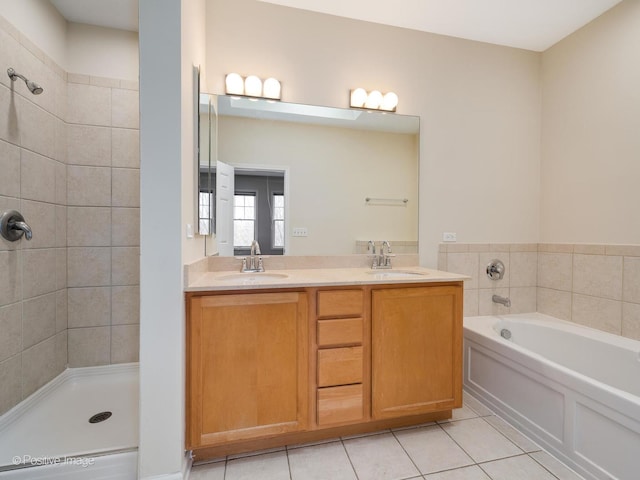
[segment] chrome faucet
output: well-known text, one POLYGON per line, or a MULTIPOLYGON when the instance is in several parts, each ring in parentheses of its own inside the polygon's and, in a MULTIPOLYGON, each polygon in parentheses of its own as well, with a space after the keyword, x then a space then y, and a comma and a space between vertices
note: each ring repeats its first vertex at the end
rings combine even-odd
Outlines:
POLYGON ((31 228, 25 221, 24 217, 18 212, 14 210, 4 211, 0 217, 0 235, 7 240, 12 242, 20 239, 24 234, 25 240, 31 240, 33 235, 31 228))
POLYGON ((253 273, 258 272, 263 272, 265 271, 262 258, 259 244, 257 240, 253 240, 251 244, 250 256, 242 258, 242 263, 241 272, 253 273))
POLYGON ((368 251, 372 252, 373 259, 371 269, 392 269, 391 258, 395 256, 392 253, 391 247, 389 242, 385 240, 382 244, 380 248, 380 254, 376 256, 375 245, 373 241, 369 241, 368 246, 368 251), (385 245, 386 247, 386 253, 385 250, 385 245))
POLYGON ((511 302, 510 298, 497 295, 494 294, 492 297, 492 302, 501 304, 508 308, 511 306, 511 302))

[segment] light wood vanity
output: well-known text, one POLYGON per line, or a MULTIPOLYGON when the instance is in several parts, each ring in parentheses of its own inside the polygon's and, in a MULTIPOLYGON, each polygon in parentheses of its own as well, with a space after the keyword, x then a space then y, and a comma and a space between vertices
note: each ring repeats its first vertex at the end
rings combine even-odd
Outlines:
POLYGON ((187 415, 186 447, 199 459, 353 434, 450 418, 452 409, 462 407, 462 279, 449 274, 443 277, 432 275, 419 282, 364 281, 314 285, 302 280, 297 288, 293 279, 283 287, 263 285, 206 289, 202 286, 186 293, 187 323, 187 415))

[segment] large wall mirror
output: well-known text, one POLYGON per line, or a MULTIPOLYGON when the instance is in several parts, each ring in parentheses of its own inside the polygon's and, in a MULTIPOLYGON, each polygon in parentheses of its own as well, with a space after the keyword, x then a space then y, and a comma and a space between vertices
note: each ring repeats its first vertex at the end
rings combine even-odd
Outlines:
POLYGON ((419 117, 351 109, 333 108, 228 96, 202 94, 201 99, 200 140, 201 148, 199 197, 209 197, 209 208, 201 208, 201 212, 211 214, 201 223, 212 227, 200 230, 213 233, 206 254, 241 255, 248 253, 252 238, 258 239, 263 254, 310 255, 341 255, 366 253, 367 242, 389 240, 397 253, 418 253, 418 221, 419 117), (203 161, 203 134, 212 145, 206 153, 207 161, 203 161), (203 168, 210 160, 211 170, 203 168))

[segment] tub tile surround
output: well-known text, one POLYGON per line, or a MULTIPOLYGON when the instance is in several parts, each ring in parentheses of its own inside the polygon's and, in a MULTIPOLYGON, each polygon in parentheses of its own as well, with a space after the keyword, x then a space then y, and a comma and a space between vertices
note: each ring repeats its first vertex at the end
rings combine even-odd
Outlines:
POLYGON ((464 408, 454 411, 454 417, 447 421, 329 440, 312 444, 294 445, 283 448, 226 457, 193 466, 190 475, 191 480, 235 480, 246 478, 305 480, 310 479, 323 479, 354 480, 358 479, 387 480, 403 479, 428 480, 578 480, 582 478, 545 452, 538 446, 497 416, 473 397, 464 393, 464 408))
POLYGON ((42 95, 32 96, 21 81, 14 84, 6 75, 0 76, 0 204, 0 210, 13 209, 21 211, 34 232, 33 241, 8 242, 0 239, 0 385, 0 415, 69 367, 137 361, 139 290, 138 256, 139 252, 139 152, 137 82, 68 74, 0 15, 0 57, 19 72, 41 84, 45 90, 42 95))
POLYGON ((465 316, 539 312, 611 333, 640 340, 640 246, 634 245, 557 244, 474 244, 442 243, 440 247, 438 269, 468 275, 475 278, 465 283, 465 316), (494 258, 502 260, 506 268, 504 279, 495 282, 488 279, 485 272, 486 266, 494 258), (512 307, 508 308, 490 301, 493 294, 511 297, 512 307))

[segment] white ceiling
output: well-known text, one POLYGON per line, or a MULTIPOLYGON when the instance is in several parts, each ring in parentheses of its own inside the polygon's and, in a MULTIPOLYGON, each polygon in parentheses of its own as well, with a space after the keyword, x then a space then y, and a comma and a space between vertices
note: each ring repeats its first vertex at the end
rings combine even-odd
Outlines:
MULTIPOLYGON (((586 24, 622 0, 305 0, 259 0, 265 2, 372 22, 536 51, 543 51, 586 24)), ((68 21, 134 31, 138 30, 138 0, 49 0, 68 21)))

